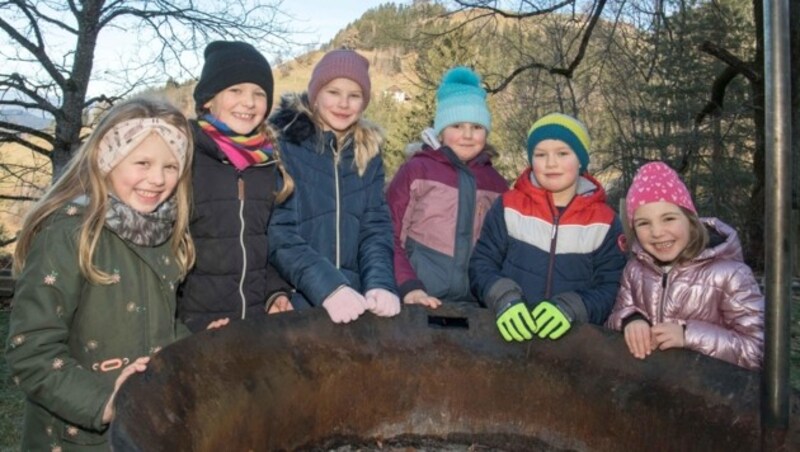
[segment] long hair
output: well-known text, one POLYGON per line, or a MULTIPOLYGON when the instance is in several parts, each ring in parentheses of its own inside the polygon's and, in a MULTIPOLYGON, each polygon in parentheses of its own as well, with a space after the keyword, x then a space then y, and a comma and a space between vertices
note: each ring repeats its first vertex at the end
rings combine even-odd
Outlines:
MULTIPOLYGON (((357 170, 359 176, 363 176, 370 161, 380 153, 380 148, 384 139, 384 132, 380 127, 364 119, 362 111, 357 120, 345 132, 337 136, 337 149, 343 149, 352 139, 354 152, 354 160, 357 170)), ((311 116, 316 126, 317 132, 320 136, 317 142, 324 146, 323 140, 321 138, 325 125, 317 111, 311 108, 311 116)))
MULTIPOLYGON (((26 215, 14 254, 14 273, 19 274, 23 269, 34 238, 43 228, 46 220, 55 212, 74 199, 82 195, 88 196, 88 204, 84 210, 78 240, 79 268, 84 277, 94 284, 109 284, 113 282, 111 275, 98 269, 93 263, 93 257, 100 237, 109 203, 109 177, 101 171, 98 163, 99 145, 103 137, 115 126, 121 122, 137 118, 158 118, 181 130, 187 136, 189 149, 193 148, 191 133, 186 117, 175 107, 165 102, 147 98, 136 98, 114 106, 103 118, 70 162, 62 175, 26 215)), ((191 200, 191 162, 193 153, 189 150, 173 196, 176 201, 176 217, 170 242, 182 279, 195 262, 195 248, 188 229, 191 200)))
POLYGON ((675 264, 679 264, 684 262, 688 262, 698 256, 707 246, 709 242, 709 233, 697 214, 683 207, 679 206, 680 211, 689 219, 689 239, 687 245, 681 253, 676 257, 675 264))
POLYGON ((283 184, 281 190, 275 194, 275 199, 278 203, 282 203, 284 201, 291 195, 294 190, 294 181, 287 171, 282 161, 277 137, 277 133, 273 127, 269 125, 265 121, 259 126, 260 132, 264 133, 273 146, 273 157, 276 161, 277 167, 283 179, 283 184))

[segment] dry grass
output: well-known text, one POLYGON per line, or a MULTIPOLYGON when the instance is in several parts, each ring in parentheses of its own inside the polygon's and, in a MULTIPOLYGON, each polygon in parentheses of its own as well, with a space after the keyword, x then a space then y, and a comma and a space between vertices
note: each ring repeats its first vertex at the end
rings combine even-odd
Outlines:
MULTIPOLYGON (((3 169, 0 173, 0 198, 9 196, 16 197, 23 196, 38 197, 49 184, 51 176, 50 162, 48 158, 36 153, 25 147, 14 143, 0 144, 0 165, 3 169)), ((23 216, 31 203, 17 200, 0 199, 0 231, 7 237, 15 237, 20 228, 23 216)), ((13 253, 13 244, 6 247, 2 252, 13 253)))

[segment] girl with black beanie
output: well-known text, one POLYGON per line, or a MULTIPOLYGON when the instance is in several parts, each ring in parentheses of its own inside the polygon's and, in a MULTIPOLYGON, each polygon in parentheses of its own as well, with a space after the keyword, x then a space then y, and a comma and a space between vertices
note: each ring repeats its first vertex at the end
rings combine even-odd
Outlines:
POLYGON ((288 286, 269 263, 267 228, 275 201, 284 199, 293 191, 293 184, 280 162, 273 134, 265 121, 272 106, 274 84, 271 68, 267 61, 252 45, 241 42, 215 41, 206 46, 204 67, 194 91, 197 119, 191 123, 194 140, 193 189, 193 205, 190 228, 197 250, 196 265, 179 289, 178 309, 180 317, 193 332, 205 329, 209 324, 218 325, 237 319, 290 309, 289 300, 286 293, 288 286), (282 189, 277 193, 276 180, 278 172, 284 174, 282 189))

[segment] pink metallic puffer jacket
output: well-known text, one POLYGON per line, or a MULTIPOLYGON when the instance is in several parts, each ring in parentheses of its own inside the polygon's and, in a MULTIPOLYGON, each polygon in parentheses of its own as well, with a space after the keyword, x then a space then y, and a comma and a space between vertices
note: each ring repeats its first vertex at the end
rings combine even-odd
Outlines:
POLYGON ((705 218, 701 221, 724 239, 724 243, 705 249, 697 258, 672 268, 667 274, 636 242, 632 249, 634 256, 626 265, 614 307, 606 325, 614 330, 622 330, 623 320, 636 313, 643 315, 652 325, 667 322, 686 324, 685 336, 686 348, 750 369, 760 369, 762 360, 763 347, 764 299, 750 268, 743 261, 741 247, 736 231, 718 219, 705 218))

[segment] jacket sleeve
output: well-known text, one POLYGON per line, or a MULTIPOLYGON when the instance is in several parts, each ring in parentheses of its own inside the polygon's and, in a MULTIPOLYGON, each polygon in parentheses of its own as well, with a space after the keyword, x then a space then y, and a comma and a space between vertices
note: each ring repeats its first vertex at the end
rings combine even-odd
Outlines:
POLYGON ((622 276, 618 293, 617 292, 616 300, 606 324, 607 327, 618 331, 623 330, 623 322, 632 315, 637 314, 647 318, 647 313, 636 304, 642 305, 642 300, 634 300, 632 288, 634 281, 635 268, 637 264, 635 260, 631 259, 625 267, 622 276))
POLYGON ((406 220, 409 213, 413 211, 414 203, 411 192, 411 185, 414 180, 410 166, 406 163, 400 167, 390 184, 387 191, 387 202, 389 206, 393 222, 394 268, 395 276, 401 299, 409 292, 418 289, 426 290, 423 283, 419 279, 411 264, 402 239, 403 235, 407 232, 406 220))
POLYGON ((281 295, 285 295, 291 298, 291 286, 280 274, 280 273, 271 262, 268 262, 266 270, 267 285, 268 289, 266 294, 267 302, 281 295))
POLYGON ((618 244, 618 239, 623 233, 622 226, 616 214, 600 247, 592 253, 593 274, 591 283, 588 288, 575 291, 582 299, 590 323, 601 325, 605 323, 615 302, 623 270, 626 260, 625 256, 618 244))
POLYGON ((524 298, 522 290, 516 283, 502 274, 502 269, 509 245, 507 229, 504 216, 503 197, 499 196, 495 201, 487 214, 469 263, 469 275, 471 288, 476 297, 497 314, 508 302, 524 298))
MULTIPOLYGON (((299 234, 297 204, 298 197, 293 194, 282 203, 275 206, 268 228, 268 234, 270 242, 269 260, 287 281, 304 295, 308 301, 317 307, 337 288, 342 285, 347 285, 348 281, 332 263, 323 257, 306 242, 299 234)), ((279 184, 283 183, 279 175, 279 184)), ((292 174, 291 168, 287 168, 292 174)))
POLYGON ((107 427, 102 422, 103 410, 113 390, 113 382, 79 365, 78 361, 70 354, 68 344, 73 316, 80 307, 81 289, 84 279, 79 270, 76 240, 67 228, 54 228, 47 226, 34 239, 23 270, 17 279, 13 308, 10 320, 6 357, 14 380, 32 402, 38 404, 65 421, 90 430, 101 431, 107 427))
POLYGON ((392 237, 392 222, 391 217, 384 193, 385 178, 382 159, 379 154, 369 163, 375 167, 374 171, 366 171, 365 176, 372 174, 365 187, 366 193, 366 206, 363 217, 360 222, 358 253, 359 270, 363 292, 380 287, 396 294, 397 290, 394 275, 392 237))
POLYGON ((749 369, 759 369, 762 363, 763 355, 764 311, 764 299, 750 268, 742 263, 729 279, 724 297, 720 304, 722 325, 696 320, 686 321, 685 347, 749 369))

